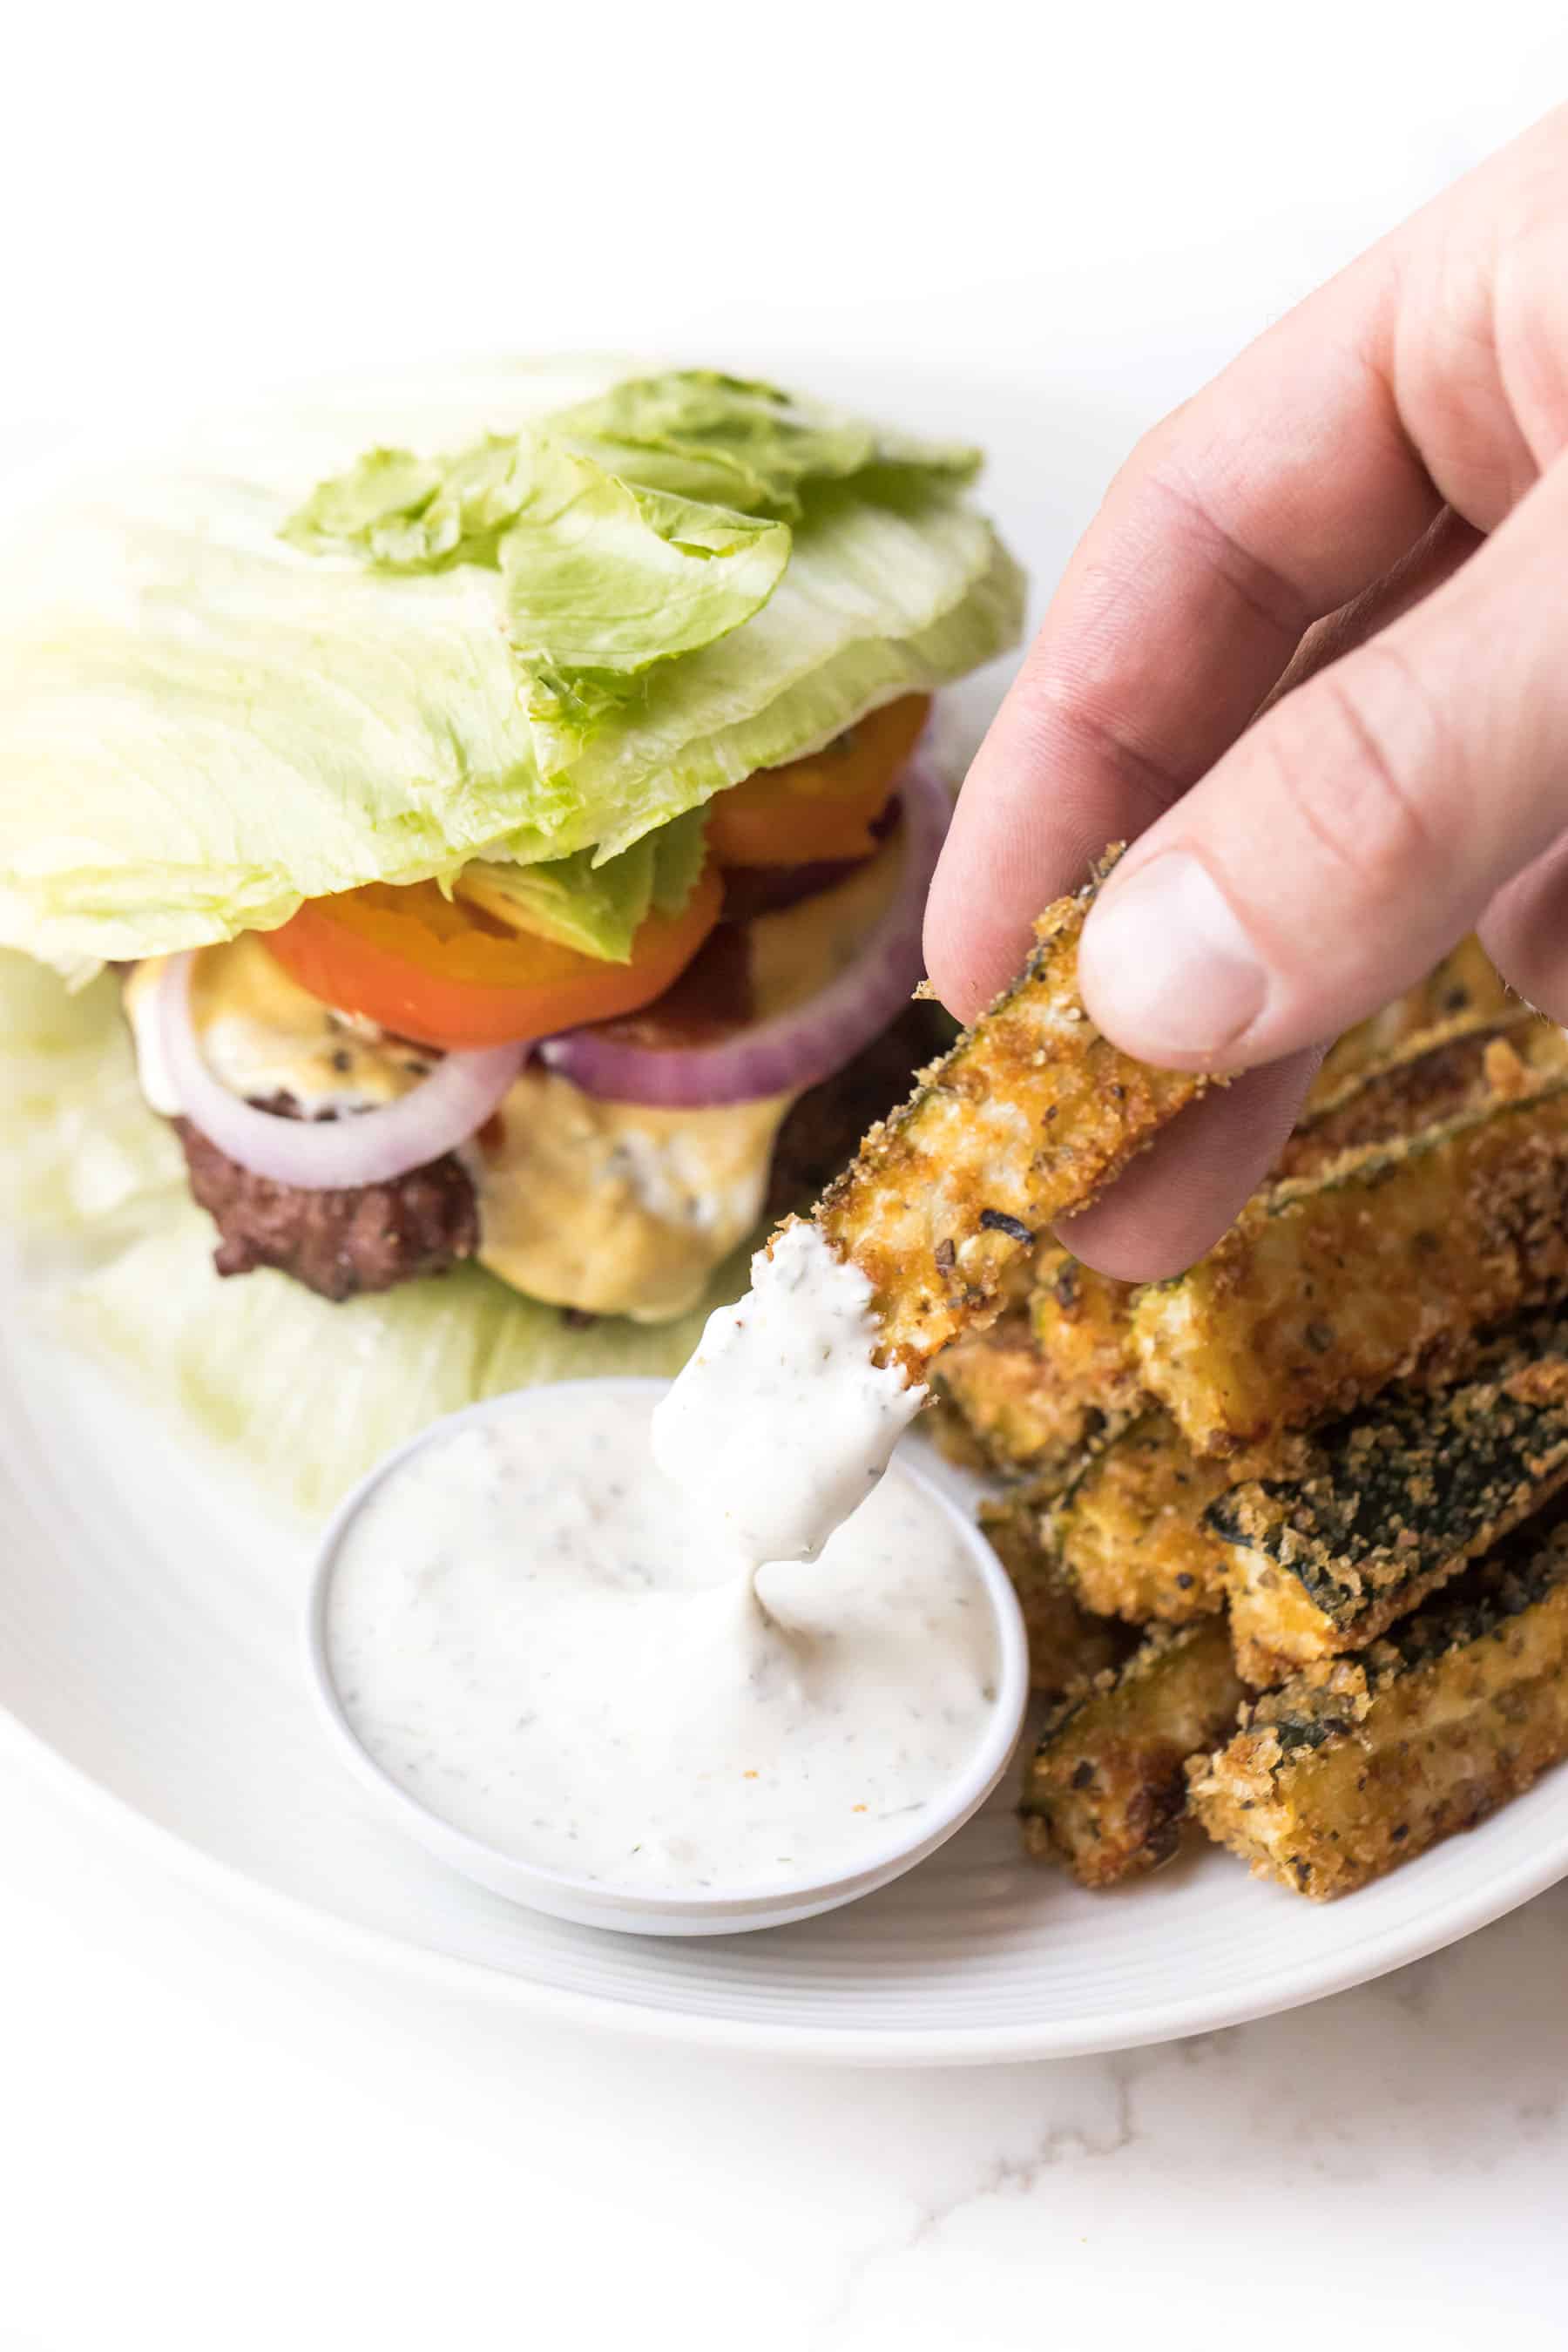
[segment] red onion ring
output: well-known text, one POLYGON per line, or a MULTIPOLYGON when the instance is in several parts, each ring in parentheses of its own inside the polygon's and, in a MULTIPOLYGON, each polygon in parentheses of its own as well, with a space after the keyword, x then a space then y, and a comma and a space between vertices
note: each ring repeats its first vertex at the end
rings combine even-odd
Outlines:
POLYGON ((543 1061, 591 1095, 608 1100, 674 1108, 718 1107, 805 1089, 839 1070, 885 1029, 907 1003, 924 971, 921 936, 925 900, 952 811, 952 794, 936 772, 916 761, 900 778, 904 861, 896 893, 855 962, 805 1004, 708 1047, 660 1049, 635 1046, 587 1026, 545 1041, 537 1048, 543 1061))
POLYGON ((259 1109, 229 1090, 214 1076, 202 1053, 190 1013, 189 990, 193 951, 172 957, 160 982, 158 1021, 168 1069, 183 1112, 209 1140, 237 1163, 274 1181, 310 1191, 346 1190, 386 1181, 443 1157, 471 1136, 493 1112, 521 1067, 528 1048, 518 1044, 445 1055, 427 1078, 393 1104, 335 1120, 295 1120, 259 1109))

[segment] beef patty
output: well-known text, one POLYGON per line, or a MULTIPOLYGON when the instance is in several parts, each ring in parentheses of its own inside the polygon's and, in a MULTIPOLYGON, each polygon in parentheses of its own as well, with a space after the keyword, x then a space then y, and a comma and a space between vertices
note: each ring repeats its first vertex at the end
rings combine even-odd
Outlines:
MULTIPOLYGON (((384 1291, 405 1280, 438 1273, 474 1254, 479 1231, 474 1186, 458 1159, 450 1154, 386 1181, 342 1191, 309 1190, 269 1180, 237 1164, 186 1119, 174 1122, 184 1149, 193 1195, 217 1224, 220 1239, 214 1262, 220 1276, 236 1276, 267 1265, 289 1275, 325 1297, 339 1303, 361 1293, 384 1291)), ((261 1106, 282 1116, 299 1116, 291 1097, 279 1096, 261 1106)))

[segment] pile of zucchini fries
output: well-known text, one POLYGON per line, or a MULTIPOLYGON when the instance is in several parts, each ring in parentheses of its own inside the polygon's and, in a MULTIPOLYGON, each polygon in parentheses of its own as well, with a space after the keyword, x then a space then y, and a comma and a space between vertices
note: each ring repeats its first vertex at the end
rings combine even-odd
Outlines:
POLYGON ((1030 969, 881 1130, 816 1213, 825 1231, 872 1279, 886 1353, 936 1388, 943 1442, 1010 1481, 984 1521, 1023 1600, 1046 1725, 1025 1776, 1026 1847, 1100 1888, 1168 1859, 1191 1822, 1286 1885, 1320 1899, 1352 1891, 1490 1811, 1568 1752, 1568 1037, 1510 997, 1474 940, 1332 1049, 1275 1171, 1211 1254, 1179 1280, 1133 1289, 1079 1265, 1050 1236, 1050 1223, 1087 1201, 1200 1088, 1193 1080, 1142 1069, 1097 1035, 1077 996, 1075 949, 1092 888, 1043 917, 1030 969))

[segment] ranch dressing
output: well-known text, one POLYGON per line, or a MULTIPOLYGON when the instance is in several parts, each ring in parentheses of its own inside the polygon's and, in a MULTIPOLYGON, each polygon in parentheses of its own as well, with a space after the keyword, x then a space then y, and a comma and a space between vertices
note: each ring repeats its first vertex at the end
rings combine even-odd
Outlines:
POLYGON ((752 1291, 710 1316, 697 1350, 654 1414, 654 1456, 669 1479, 694 1498, 702 1497, 732 1539, 753 1562, 813 1557, 880 1480, 899 1439, 926 1399, 925 1388, 907 1385, 901 1370, 876 1366, 870 1286, 857 1266, 840 1258, 813 1223, 796 1221, 752 1259, 752 1291))
POLYGON ((850 1343, 844 1286, 819 1278, 785 1235, 777 1298, 721 1349, 727 1414, 705 1482, 689 1401, 660 1415, 692 1490, 676 1487, 654 1462, 647 1391, 609 1383, 569 1384, 438 1433, 385 1476, 349 1524, 334 1562, 325 1619, 328 1664, 341 1704, 362 1745, 398 1785, 452 1824, 521 1861, 625 1888, 752 1888, 850 1870, 911 1829, 911 1818, 950 1787, 984 1738, 1001 1664, 994 1617, 959 1528, 897 1467, 872 1490, 867 1458, 883 1460, 908 1412, 905 1398, 829 1360, 850 1343), (812 1482, 796 1428, 806 1391, 832 1402, 807 1418, 825 1438, 826 1504, 791 1501, 812 1482), (756 1546, 786 1535, 797 1553, 827 1538, 817 1558, 756 1565, 756 1546), (826 1519, 858 1496, 859 1508, 833 1534, 826 1519), (764 1331, 766 1367, 748 1364, 764 1331))

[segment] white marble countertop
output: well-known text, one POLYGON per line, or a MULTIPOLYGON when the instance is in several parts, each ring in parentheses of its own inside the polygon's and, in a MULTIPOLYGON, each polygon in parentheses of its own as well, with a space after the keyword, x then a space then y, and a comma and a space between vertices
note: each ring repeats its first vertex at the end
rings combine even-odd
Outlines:
MULTIPOLYGON (((751 2063, 595 2038, 336 1956, 174 1878, 27 1769, 0 1784, 0 2345, 5 2352, 86 2352, 149 2341, 166 2352, 526 2345, 809 2352, 1006 2351, 1154 2341, 1166 2352, 1279 2336, 1317 2344, 1559 2346, 1563 2183, 1568 2172, 1568 1885, 1446 1955, 1291 2017, 1124 2057, 968 2072, 854 2074, 751 2063)), ((1215 0, 1196 9, 867 8, 803 0, 784 16, 704 0, 669 10, 510 11, 460 0, 419 21, 337 0, 279 0, 259 16, 162 0, 128 11, 98 5, 32 16, 12 44, 0 171, 13 346, 0 394, 0 464, 120 411, 380 358, 529 342, 907 361, 910 371, 1019 367, 1073 388, 1095 416, 1030 519, 1041 549, 1064 551, 1134 432, 1379 228, 1562 93, 1568 37, 1553 1, 1322 3, 1310 16, 1215 0)))

